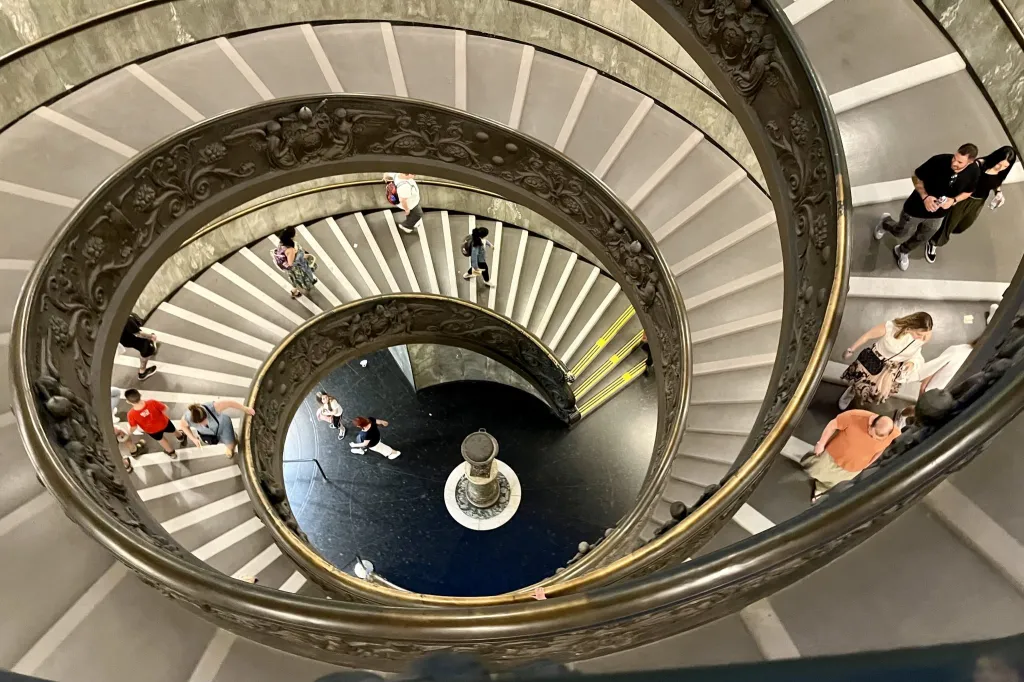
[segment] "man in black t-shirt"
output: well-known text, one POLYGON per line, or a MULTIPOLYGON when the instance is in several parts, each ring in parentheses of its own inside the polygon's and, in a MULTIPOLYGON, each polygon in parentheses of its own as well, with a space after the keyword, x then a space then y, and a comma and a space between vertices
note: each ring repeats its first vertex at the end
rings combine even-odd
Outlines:
POLYGON ((903 242, 894 247, 893 253, 900 270, 905 271, 909 268, 909 254, 916 248, 926 243, 931 236, 940 229, 943 218, 953 205, 970 197, 978 180, 979 172, 977 165, 973 163, 979 153, 975 144, 964 144, 953 154, 941 154, 932 157, 916 169, 912 178, 915 190, 904 203, 898 224, 888 213, 884 213, 874 231, 875 240, 881 240, 888 231, 903 242))
POLYGON ((374 451, 389 459, 396 459, 401 453, 382 442, 379 427, 389 427, 389 421, 372 417, 359 416, 353 419, 353 423, 359 430, 356 436, 356 441, 351 444, 351 452, 355 454, 365 454, 367 449, 374 451))

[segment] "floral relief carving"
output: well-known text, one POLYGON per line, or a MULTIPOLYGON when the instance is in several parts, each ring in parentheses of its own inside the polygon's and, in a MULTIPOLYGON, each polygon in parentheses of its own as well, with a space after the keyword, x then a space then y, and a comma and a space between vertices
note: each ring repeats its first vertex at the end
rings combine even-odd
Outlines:
MULTIPOLYGON (((356 137, 372 129, 380 129, 396 121, 396 114, 381 111, 340 107, 328 111, 326 98, 314 107, 301 106, 295 112, 263 121, 239 127, 222 139, 225 144, 233 144, 246 140, 255 151, 262 153, 273 168, 288 169, 298 166, 331 161, 350 156, 355 148, 356 137)), ((214 143, 203 149, 214 156, 227 152, 224 144, 214 143)))
POLYGON ((724 71, 730 75, 735 89, 746 98, 753 100, 766 86, 795 105, 798 100, 797 89, 793 78, 779 51, 777 38, 769 22, 767 13, 754 7, 754 0, 673 0, 678 7, 689 7, 688 18, 696 34, 724 71))
MULTIPOLYGON (((671 273, 659 261, 649 234, 604 189, 546 148, 519 135, 462 113, 421 103, 340 95, 265 103, 194 128, 185 139, 173 140, 138 157, 75 217, 44 266, 42 282, 28 308, 28 374, 38 387, 38 417, 51 436, 55 457, 89 495, 98 496, 111 517, 133 529, 145 542, 176 556, 189 556, 159 530, 119 481, 116 452, 108 452, 94 411, 107 397, 95 394, 91 374, 94 356, 112 352, 112 337, 100 331, 104 321, 126 313, 129 306, 117 298, 126 274, 154 249, 158 238, 173 225, 187 225, 193 215, 235 186, 302 167, 308 169, 364 154, 386 160, 419 159, 460 168, 532 197, 559 212, 566 227, 587 238, 631 298, 660 355, 655 357, 665 408, 661 423, 663 441, 673 438, 674 419, 686 400, 681 391, 683 366, 680 311, 671 273), (61 399, 75 400, 72 418, 61 399)), ((465 337, 476 344, 494 344, 513 354, 552 391, 564 384, 564 375, 541 373, 551 358, 502 334, 500 330, 452 313, 385 305, 339 320, 337 326, 319 330, 288 356, 291 366, 268 372, 250 428, 257 466, 269 471, 279 464, 270 454, 292 402, 289 396, 343 346, 356 349, 408 334, 420 324, 466 320, 465 337)), ((788 38, 752 0, 675 0, 680 19, 707 45, 736 88, 757 109, 762 101, 811 101, 789 71, 799 67, 780 47, 788 38)), ((736 605, 773 581, 786 581, 803 564, 793 564, 767 578, 756 572, 708 595, 684 597, 616 621, 539 635, 535 633, 458 643, 455 648, 503 659, 537 656, 563 656, 570 648, 591 656, 650 641, 736 605)), ((301 651, 352 661, 417 655, 453 645, 409 637, 365 638, 341 619, 335 628, 305 626, 295 614, 259 612, 207 593, 183 591, 181 585, 160 587, 168 595, 242 632, 257 633, 301 651)), ((787 122, 783 133, 803 159, 809 159, 804 142, 821 134, 792 127, 789 111, 760 118, 787 122)), ((817 253, 835 242, 832 222, 817 227, 813 219, 803 237, 817 253)), ((815 286, 831 286, 833 257, 806 272, 815 286)), ((280 486, 264 487, 281 513, 291 514, 280 486)), ((817 294, 808 301, 811 326, 821 326, 821 298, 817 294)), ((571 391, 554 401, 557 410, 572 405, 571 391)), ((793 358, 791 376, 800 377, 800 358, 793 358)), ((834 195, 823 209, 835 211, 834 195)))

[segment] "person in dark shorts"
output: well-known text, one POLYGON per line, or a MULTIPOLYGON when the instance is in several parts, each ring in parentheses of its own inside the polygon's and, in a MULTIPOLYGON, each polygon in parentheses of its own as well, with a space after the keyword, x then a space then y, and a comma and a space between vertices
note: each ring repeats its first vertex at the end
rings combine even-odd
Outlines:
POLYGON ((119 343, 124 347, 136 350, 140 356, 140 362, 138 374, 139 381, 144 381, 157 371, 156 366, 149 366, 149 361, 157 354, 157 338, 155 334, 147 334, 142 331, 140 318, 132 313, 126 322, 120 337, 119 343))
POLYGON ((159 442, 164 452, 172 459, 176 459, 177 455, 166 434, 174 434, 178 441, 179 445, 184 446, 188 439, 182 431, 176 430, 167 414, 167 406, 160 401, 152 400, 143 400, 138 390, 128 389, 124 394, 124 398, 131 406, 126 419, 132 429, 138 428, 145 432, 149 437, 159 442))
POLYGON ((388 421, 371 417, 359 417, 353 418, 353 423, 359 430, 356 437, 356 441, 351 444, 351 451, 355 454, 366 454, 366 450, 369 449, 380 454, 388 459, 396 459, 401 453, 382 442, 379 427, 388 427, 388 421))

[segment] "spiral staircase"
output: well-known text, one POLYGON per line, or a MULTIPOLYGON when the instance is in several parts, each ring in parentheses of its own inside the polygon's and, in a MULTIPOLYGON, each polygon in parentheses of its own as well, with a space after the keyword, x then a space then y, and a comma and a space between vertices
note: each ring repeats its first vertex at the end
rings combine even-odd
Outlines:
MULTIPOLYGON (((9 321, 22 285, 71 211, 112 173, 161 139, 219 114, 280 98, 333 92, 366 93, 433 102, 491 120, 546 143, 595 177, 644 224, 681 293, 688 339, 688 405, 677 447, 651 467, 649 497, 617 535, 546 584, 551 598, 541 604, 510 596, 509 619, 573 604, 585 619, 631 589, 648 596, 643 580, 706 580, 767 551, 755 542, 780 538, 813 543, 805 483, 785 456, 800 456, 836 411, 840 350, 820 359, 823 377, 791 439, 782 439, 757 488, 692 556, 677 556, 650 576, 629 575, 628 555, 671 525, 671 503, 696 504, 706 487, 745 471, 779 387, 778 346, 787 326, 787 252, 761 170, 709 81, 649 17, 609 4, 606 16, 579 16, 534 2, 520 8, 617 41, 623 51, 617 70, 595 68, 584 46, 566 37, 560 51, 538 27, 536 45, 468 24, 472 19, 357 17, 360 21, 245 21, 204 43, 186 30, 160 49, 98 69, 95 79, 67 77, 68 93, 25 104, 0 135, 0 193, 9 248, 0 266, 9 321), (663 102, 640 68, 629 70, 635 52, 668 83, 683 83, 725 112, 712 132, 708 114, 684 101, 663 102), (610 588, 589 576, 624 570, 610 588)), ((279 190, 272 208, 254 201, 247 225, 238 211, 218 217, 187 242, 163 248, 174 276, 136 284, 132 303, 163 342, 156 375, 142 387, 177 413, 199 397, 244 397, 261 364, 293 328, 326 310, 377 294, 423 292, 455 297, 492 310, 527 329, 573 372, 580 413, 611 410, 644 380, 638 334, 643 310, 591 247, 558 227, 541 229, 521 204, 499 215, 494 188, 458 188, 474 201, 441 199, 445 182, 424 182, 425 222, 416 235, 401 236, 373 181, 345 176, 279 190), (321 283, 308 299, 290 300, 287 282, 269 264, 274 231, 298 224, 302 244, 319 258, 321 283), (475 223, 492 228, 494 289, 463 282, 459 242, 475 223), (326 200, 331 186, 350 197, 343 211, 326 200)), ((935 266, 916 259, 907 274, 894 270, 888 249, 871 242, 870 228, 881 211, 896 213, 909 188, 906 178, 924 158, 970 140, 986 151, 1008 143, 1004 126, 947 35, 911 0, 798 0, 781 3, 835 112, 847 166, 849 282, 834 349, 842 349, 877 321, 922 308, 938 323, 925 357, 978 336, 988 307, 1013 289, 1021 253, 1019 164, 1005 188, 1008 209, 989 214, 940 252, 935 266)), ((779 590, 771 584, 699 627, 635 636, 574 664, 582 671, 624 671, 819 655, 996 637, 1024 630, 1024 523, 1016 489, 1022 472, 1015 454, 1015 393, 1007 392, 988 429, 1005 427, 979 461, 950 477, 912 508, 870 540, 779 590)), ((0 601, 9 617, 0 640, 0 667, 49 679, 121 679, 145 669, 168 680, 311 679, 334 666, 256 643, 210 606, 219 628, 152 589, 67 518, 60 503, 40 487, 14 417, 17 381, 9 376, 0 389, 0 423, 7 445, 0 454, 0 601)), ((313 582, 253 509, 238 466, 214 448, 183 449, 174 465, 156 450, 140 457, 128 482, 153 520, 195 559, 225 576, 259 578, 252 602, 270 611, 297 608, 311 626, 328 621, 344 598, 313 582)), ((369 669, 392 669, 413 650, 398 645, 358 664, 369 669)), ((112 385, 134 386, 134 357, 110 357, 112 385)), ((181 600, 181 586, 164 574, 142 571, 145 581, 181 600)), ((437 638, 441 649, 475 638, 470 623, 463 632, 437 638)), ((851 509, 849 498, 820 506, 833 520, 851 509)), ((877 476, 850 498, 867 506, 877 476)), ((463 604, 441 602, 455 629, 463 604)), ((28 69, 31 50, 14 54, 14 64, 28 69)), ((3 345, 15 349, 18 329, 10 326, 3 345)), ((682 542, 682 524, 659 542, 682 542)), ((515 649, 558 657, 557 649, 515 649)))

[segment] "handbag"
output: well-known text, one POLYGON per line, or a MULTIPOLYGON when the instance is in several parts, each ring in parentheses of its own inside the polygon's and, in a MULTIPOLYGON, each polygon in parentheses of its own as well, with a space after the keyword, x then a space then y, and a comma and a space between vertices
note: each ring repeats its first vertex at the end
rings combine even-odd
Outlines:
POLYGON ((882 372, 889 360, 905 351, 914 341, 913 339, 900 351, 892 355, 887 358, 883 358, 878 354, 873 345, 864 348, 858 355, 856 361, 872 376, 877 376, 882 372))
POLYGON ((212 410, 206 408, 207 416, 207 422, 211 417, 215 423, 214 433, 212 434, 199 433, 200 438, 205 445, 215 445, 219 443, 219 427, 220 421, 219 417, 215 416, 212 410))

